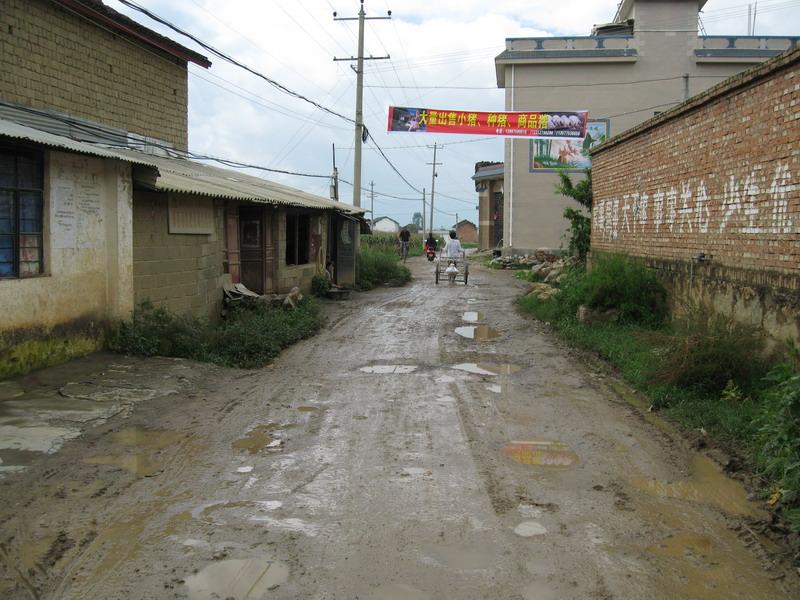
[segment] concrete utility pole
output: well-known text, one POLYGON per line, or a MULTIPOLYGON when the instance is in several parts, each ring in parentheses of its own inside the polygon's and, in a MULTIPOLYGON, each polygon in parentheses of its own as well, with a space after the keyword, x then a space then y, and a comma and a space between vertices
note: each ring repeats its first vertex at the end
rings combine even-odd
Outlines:
POLYGON ((391 11, 388 11, 388 16, 382 17, 366 17, 363 0, 361 0, 360 10, 357 17, 337 17, 337 12, 333 12, 334 21, 352 21, 357 20, 359 25, 358 40, 358 52, 357 57, 341 58, 334 57, 333 61, 356 61, 355 71, 357 75, 355 121, 354 144, 353 206, 361 207, 361 177, 362 155, 362 142, 366 141, 368 134, 363 122, 363 60, 379 60, 390 59, 389 55, 378 57, 364 57, 364 20, 382 20, 391 19, 391 11))
POLYGON ((331 199, 335 201, 339 201, 338 186, 338 170, 336 166, 335 144, 332 144, 333 168, 333 172, 331 184, 330 189, 330 193, 331 199))
POLYGON ((374 226, 374 218, 375 220, 374 213, 374 181, 370 181, 371 201, 371 207, 370 211, 371 219, 370 217, 371 227, 374 226))
POLYGON ((423 239, 425 239, 426 225, 426 190, 427 189, 423 188, 422 193, 422 229, 423 239))
MULTIPOLYGON (((434 217, 433 218, 434 204, 435 184, 435 180, 438 175, 436 171, 436 166, 443 163, 436 163, 436 155, 438 146, 435 142, 432 147, 433 149, 433 162, 425 164, 432 165, 432 188, 430 198, 430 219, 429 223, 431 231, 433 229, 434 217)), ((428 146, 429 148, 432 146, 428 146)))

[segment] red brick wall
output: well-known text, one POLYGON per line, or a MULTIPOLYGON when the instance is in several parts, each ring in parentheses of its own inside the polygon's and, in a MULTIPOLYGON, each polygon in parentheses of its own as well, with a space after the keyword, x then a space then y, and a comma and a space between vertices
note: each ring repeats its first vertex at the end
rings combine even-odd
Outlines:
POLYGON ((620 252, 658 260, 687 261, 701 253, 712 256, 710 265, 796 275, 800 274, 800 53, 796 50, 733 79, 689 101, 688 107, 677 109, 675 117, 643 125, 593 155, 594 202, 591 245, 593 252, 620 252))

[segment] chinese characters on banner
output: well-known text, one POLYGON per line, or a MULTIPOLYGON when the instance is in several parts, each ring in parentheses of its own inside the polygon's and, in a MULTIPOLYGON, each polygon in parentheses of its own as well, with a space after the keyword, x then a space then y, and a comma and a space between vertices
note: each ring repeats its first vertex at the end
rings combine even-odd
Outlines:
POLYGON ((420 132, 512 136, 564 140, 581 140, 585 137, 588 120, 588 111, 554 112, 480 112, 401 107, 389 107, 388 132, 420 132))

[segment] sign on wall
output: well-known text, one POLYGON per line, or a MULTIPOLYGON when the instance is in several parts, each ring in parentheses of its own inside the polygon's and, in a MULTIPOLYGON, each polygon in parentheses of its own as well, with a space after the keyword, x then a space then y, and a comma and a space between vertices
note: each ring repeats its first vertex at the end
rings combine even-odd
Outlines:
POLYGON ((575 140, 579 142, 585 137, 588 120, 588 111, 549 112, 537 111, 511 112, 485 112, 403 107, 390 107, 388 117, 388 132, 473 134, 536 138, 558 140, 575 140))
POLYGON ((589 119, 585 137, 580 140, 554 140, 550 139, 532 140, 530 154, 530 168, 531 172, 569 169, 574 170, 581 170, 591 167, 590 152, 591 148, 605 141, 609 134, 609 119, 589 119))

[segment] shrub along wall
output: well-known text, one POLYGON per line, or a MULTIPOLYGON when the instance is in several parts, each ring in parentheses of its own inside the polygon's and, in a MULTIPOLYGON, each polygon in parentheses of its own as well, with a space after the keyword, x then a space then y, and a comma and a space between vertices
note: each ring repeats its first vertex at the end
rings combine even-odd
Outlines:
POLYGON ((776 339, 797 338, 800 334, 800 152, 800 49, 794 49, 728 80, 661 115, 606 142, 593 152, 594 205, 592 219, 592 253, 620 252, 644 258, 647 264, 660 272, 675 304, 701 303, 765 330, 776 339))

